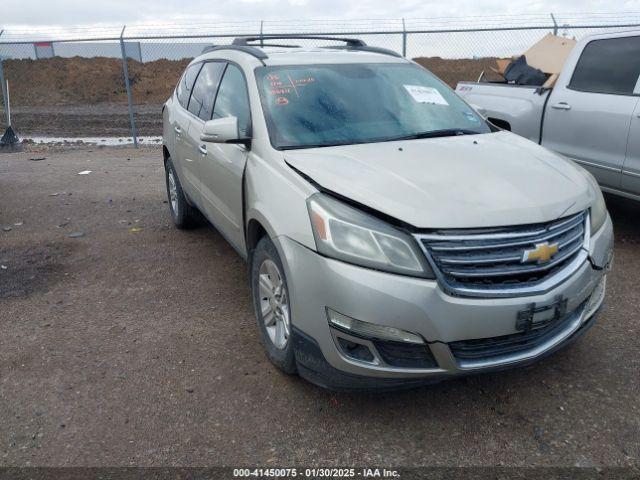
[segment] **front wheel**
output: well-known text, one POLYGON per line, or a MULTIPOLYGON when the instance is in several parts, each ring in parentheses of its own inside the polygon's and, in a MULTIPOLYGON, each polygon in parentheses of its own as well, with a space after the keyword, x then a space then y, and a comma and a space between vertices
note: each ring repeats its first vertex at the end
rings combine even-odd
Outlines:
POLYGON ((269 237, 265 236, 259 241, 251 258, 251 284, 254 308, 263 343, 269 360, 285 373, 290 374, 296 373, 296 366, 291 335, 292 328, 289 293, 282 263, 276 248, 269 237))

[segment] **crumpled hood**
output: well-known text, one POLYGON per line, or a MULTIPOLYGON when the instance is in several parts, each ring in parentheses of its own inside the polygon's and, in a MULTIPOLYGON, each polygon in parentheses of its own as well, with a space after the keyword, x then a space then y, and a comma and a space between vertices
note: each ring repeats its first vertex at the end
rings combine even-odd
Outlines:
POLYGON ((284 152, 286 162, 324 188, 416 227, 421 228, 452 228, 493 227, 545 222, 586 209, 595 198, 596 193, 592 184, 577 165, 523 138, 507 132, 489 134, 462 136, 320 148, 284 152))

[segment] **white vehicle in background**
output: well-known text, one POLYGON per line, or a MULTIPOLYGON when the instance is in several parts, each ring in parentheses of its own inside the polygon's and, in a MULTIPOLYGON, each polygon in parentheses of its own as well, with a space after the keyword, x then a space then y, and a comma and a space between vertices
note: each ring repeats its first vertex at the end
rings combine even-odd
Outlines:
POLYGON ((595 176, 604 191, 640 201, 640 31, 592 35, 584 38, 577 44, 568 58, 553 89, 531 86, 522 86, 503 83, 484 83, 460 82, 455 90, 467 101, 476 106, 496 126, 514 132, 561 154, 581 164, 595 176))

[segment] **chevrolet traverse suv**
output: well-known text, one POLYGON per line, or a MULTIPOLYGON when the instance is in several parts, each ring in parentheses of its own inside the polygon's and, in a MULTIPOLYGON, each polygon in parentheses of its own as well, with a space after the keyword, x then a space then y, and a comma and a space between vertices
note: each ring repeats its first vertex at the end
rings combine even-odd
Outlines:
POLYGON ((605 293, 606 275, 612 259, 612 224, 596 181, 580 166, 527 140, 493 126, 428 71, 390 51, 367 46, 357 39, 326 39, 338 44, 322 48, 259 46, 276 38, 237 38, 232 45, 210 47, 190 63, 163 110, 163 151, 170 211, 177 228, 192 226, 197 210, 205 216, 248 263, 251 288, 258 326, 269 360, 286 373, 298 373, 316 384, 335 389, 390 388, 410 386, 450 377, 527 364, 562 348, 592 326, 605 293))

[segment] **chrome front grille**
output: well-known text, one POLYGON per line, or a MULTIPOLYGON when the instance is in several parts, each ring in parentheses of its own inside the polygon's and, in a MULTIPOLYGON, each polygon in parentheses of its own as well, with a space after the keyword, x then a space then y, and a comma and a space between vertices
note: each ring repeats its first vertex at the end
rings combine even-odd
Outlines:
MULTIPOLYGON (((582 248, 587 245, 589 234, 589 220, 587 211, 548 223, 492 229, 445 231, 417 236, 425 253, 440 278, 450 290, 464 294, 480 294, 484 293, 513 294, 535 290, 543 284, 545 288, 551 286, 549 280, 560 272, 571 273, 586 259, 586 251, 582 248)), ((562 276, 558 276, 558 283, 562 276)))

